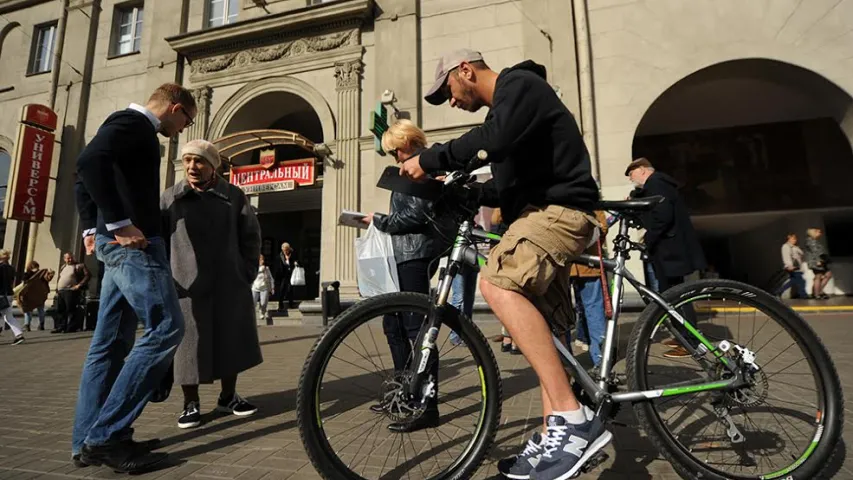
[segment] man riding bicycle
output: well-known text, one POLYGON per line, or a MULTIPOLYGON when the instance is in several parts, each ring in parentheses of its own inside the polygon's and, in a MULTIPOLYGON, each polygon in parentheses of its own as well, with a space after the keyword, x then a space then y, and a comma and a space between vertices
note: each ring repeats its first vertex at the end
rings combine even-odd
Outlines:
POLYGON ((538 376, 542 390, 545 435, 535 434, 520 455, 500 461, 498 468, 505 475, 513 479, 564 480, 576 474, 588 459, 610 442, 612 436, 592 411, 578 403, 552 340, 549 322, 558 338, 565 338, 565 332, 570 326, 569 259, 585 251, 597 225, 592 212, 599 193, 591 173, 590 158, 574 118, 547 82, 545 68, 529 60, 497 73, 488 67, 480 53, 464 48, 442 56, 436 69, 435 82, 424 99, 436 106, 449 100, 450 106, 474 112, 487 105, 490 109, 484 123, 457 139, 430 148, 403 163, 400 173, 418 181, 429 172, 461 169, 481 148, 488 152, 494 179, 486 190, 498 195, 484 195, 483 203, 499 206, 509 229, 490 254, 479 284, 484 298, 524 354, 538 376))

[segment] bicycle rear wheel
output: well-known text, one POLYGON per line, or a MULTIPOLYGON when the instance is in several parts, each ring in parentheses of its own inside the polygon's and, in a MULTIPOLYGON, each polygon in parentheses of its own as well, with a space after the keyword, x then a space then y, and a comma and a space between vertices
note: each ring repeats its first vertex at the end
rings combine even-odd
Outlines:
POLYGON ((389 423, 414 419, 418 414, 397 403, 377 413, 368 408, 395 398, 396 389, 411 375, 410 371, 394 372, 392 357, 383 332, 383 316, 410 313, 426 317, 430 306, 428 295, 404 292, 378 296, 360 302, 340 316, 315 344, 303 367, 297 401, 298 426, 303 444, 316 470, 327 480, 374 478, 391 479, 412 478, 442 480, 470 478, 481 464, 494 440, 500 416, 502 388, 497 363, 482 333, 472 322, 461 320, 461 314, 451 315, 436 341, 439 357, 438 405, 440 422, 437 426, 409 433, 394 433, 387 428, 389 423), (455 345, 449 339, 452 328, 465 344, 455 345))
POLYGON ((699 353, 686 356, 663 343, 672 331, 669 314, 655 303, 645 309, 633 331, 628 350, 627 367, 629 385, 634 391, 661 390, 662 396, 635 404, 634 408, 640 423, 656 446, 684 478, 733 479, 815 479, 826 468, 840 438, 843 422, 843 399, 838 374, 826 349, 807 323, 788 307, 760 289, 736 282, 721 280, 706 280, 677 286, 663 293, 664 299, 699 330, 712 346, 710 350, 699 347, 699 353), (684 385, 724 380, 732 376, 716 355, 739 365, 750 385, 734 391, 697 391, 684 395, 678 395, 690 389, 684 385), (756 356, 752 365, 750 352, 756 356))

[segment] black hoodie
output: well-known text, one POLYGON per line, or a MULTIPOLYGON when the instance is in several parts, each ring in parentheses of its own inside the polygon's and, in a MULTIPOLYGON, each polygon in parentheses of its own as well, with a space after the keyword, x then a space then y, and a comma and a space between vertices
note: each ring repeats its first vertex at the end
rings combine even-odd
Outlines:
POLYGON ((513 222, 528 204, 536 206, 559 205, 591 212, 599 197, 596 184, 592 176, 589 156, 575 119, 546 80, 545 67, 528 60, 501 72, 497 79, 492 106, 484 123, 456 139, 442 145, 436 145, 421 153, 420 165, 427 172, 462 169, 480 148, 488 152, 494 179, 493 183, 499 197, 497 203, 507 224, 513 222))

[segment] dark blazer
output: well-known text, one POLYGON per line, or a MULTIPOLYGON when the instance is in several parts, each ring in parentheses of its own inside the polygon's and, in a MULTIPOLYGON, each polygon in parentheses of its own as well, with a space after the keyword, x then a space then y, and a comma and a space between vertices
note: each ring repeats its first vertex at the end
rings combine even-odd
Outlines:
POLYGON ((659 195, 665 197, 665 201, 643 216, 643 223, 646 230, 645 241, 649 255, 658 276, 681 277, 706 268, 706 260, 689 216, 685 202, 678 192, 678 183, 672 177, 660 172, 654 172, 647 180, 643 187, 635 191, 632 196, 639 198, 659 195))
POLYGON ((286 263, 283 252, 279 251, 278 256, 278 268, 276 272, 276 283, 281 287, 283 285, 290 285, 290 279, 294 268, 299 261, 294 251, 291 252, 290 263, 286 263))

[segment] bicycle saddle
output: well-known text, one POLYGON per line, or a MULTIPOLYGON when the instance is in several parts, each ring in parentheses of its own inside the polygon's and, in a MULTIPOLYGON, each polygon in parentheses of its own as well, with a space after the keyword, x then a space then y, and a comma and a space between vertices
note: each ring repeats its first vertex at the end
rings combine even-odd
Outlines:
POLYGON ((660 196, 647 197, 620 201, 598 201, 593 210, 600 210, 621 213, 636 213, 648 211, 652 209, 664 201, 666 197, 660 196))

